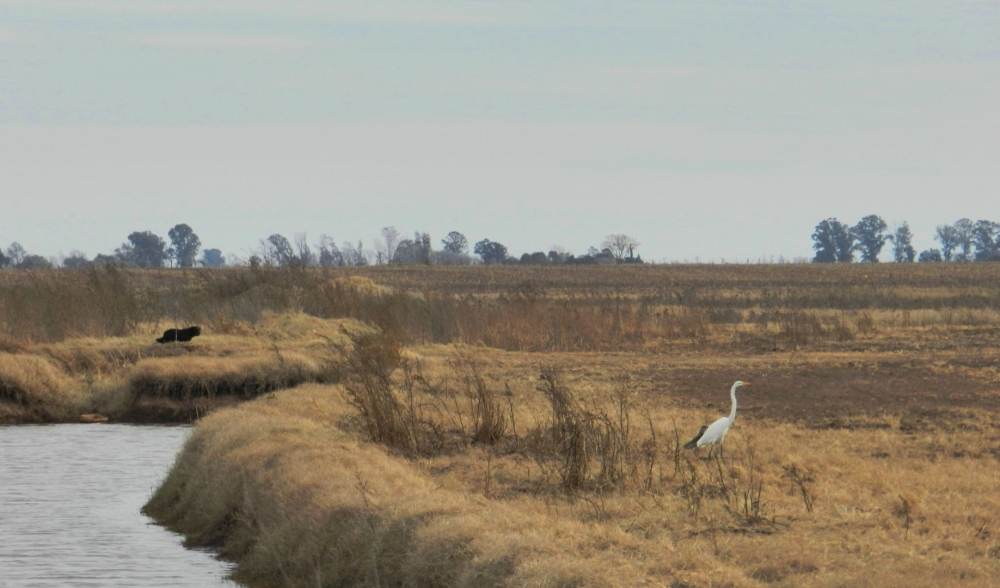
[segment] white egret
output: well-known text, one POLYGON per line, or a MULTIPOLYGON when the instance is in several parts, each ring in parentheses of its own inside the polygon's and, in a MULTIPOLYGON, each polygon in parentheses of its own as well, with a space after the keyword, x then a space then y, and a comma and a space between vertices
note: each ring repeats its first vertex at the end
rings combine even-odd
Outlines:
POLYGON ((743 386, 749 386, 751 382, 736 381, 733 385, 731 389, 732 408, 729 416, 720 418, 709 426, 702 426, 698 434, 683 447, 686 449, 692 449, 703 446, 720 444, 724 441, 725 437, 735 420, 737 411, 737 406, 736 393, 737 389, 743 386))

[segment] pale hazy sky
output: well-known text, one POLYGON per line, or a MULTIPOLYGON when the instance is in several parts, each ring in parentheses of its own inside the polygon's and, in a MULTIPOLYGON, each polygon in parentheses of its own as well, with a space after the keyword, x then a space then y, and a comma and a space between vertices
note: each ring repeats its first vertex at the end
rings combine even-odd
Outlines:
POLYGON ((827 216, 851 223, 874 212, 891 224, 909 221, 918 250, 933 246, 933 226, 964 217, 1000 221, 1000 1, 666 2, 535 1, 531 2, 328 2, 297 0, 0 0, 0 246, 18 240, 33 254, 109 253, 137 229, 163 235, 176 223, 190 224, 206 246, 243 256, 270 233, 371 242, 383 226, 430 232, 435 244, 450 230, 502 242, 515 254, 560 246, 579 254, 611 232, 639 238, 643 258, 659 260, 735 260, 811 256, 811 229, 827 216))

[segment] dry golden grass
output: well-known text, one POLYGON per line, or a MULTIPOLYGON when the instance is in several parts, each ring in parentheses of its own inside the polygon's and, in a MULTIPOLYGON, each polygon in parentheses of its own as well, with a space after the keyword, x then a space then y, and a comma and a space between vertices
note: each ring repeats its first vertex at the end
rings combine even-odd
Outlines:
POLYGON ((368 585, 499 586, 874 586, 990 586, 1000 572, 1000 497, 994 492, 1000 479, 995 457, 982 449, 983 436, 997 438, 997 423, 985 417, 968 418, 962 431, 907 434, 891 419, 880 420, 880 429, 809 429, 799 425, 740 419, 727 444, 726 479, 741 490, 753 475, 760 484, 760 520, 749 524, 718 495, 718 462, 685 451, 675 471, 673 423, 699 424, 703 411, 662 406, 650 417, 659 435, 653 485, 637 490, 561 492, 553 473, 529 450, 513 451, 479 445, 413 460, 363 441, 341 389, 312 385, 216 413, 203 420, 147 510, 198 544, 222 545, 223 553, 241 563, 236 577, 263 586, 368 585), (756 451, 753 469, 745 456, 748 446, 756 451))
POLYGON ((127 378, 128 385, 136 394, 182 400, 197 397, 208 397, 230 395, 245 399, 249 399, 271 391, 293 387, 307 381, 322 381, 328 378, 329 366, 313 358, 298 354, 287 354, 277 351, 270 357, 209 357, 155 358, 142 361, 129 371, 127 378))
POLYGON ((29 392, 0 393, 0 421, 57 420, 76 411, 123 415, 138 408, 168 420, 186 420, 252 395, 258 399, 204 417, 148 510, 198 543, 222 545, 227 556, 240 562, 238 576, 261 586, 384 585, 423 586, 989 586, 1000 573, 1000 466, 1000 264, 685 266, 582 268, 493 267, 125 272, 0 273, 0 379, 29 392), (752 380, 721 460, 677 450, 701 425, 729 411, 727 389, 734 379, 752 380), (203 325, 206 335, 187 344, 160 346, 150 342, 164 327, 203 325), (402 344, 396 355, 351 356, 360 339, 385 336, 402 344))
POLYGON ((405 344, 458 343, 528 351, 605 351, 638 350, 665 352, 702 348, 745 354, 801 349, 848 349, 859 337, 868 346, 882 346, 917 329, 964 327, 995 330, 1000 322, 1000 264, 727 265, 596 267, 397 267, 314 269, 226 269, 137 271, 105 270, 36 272, 0 272, 0 347, 62 341, 68 338, 122 336, 156 333, 167 326, 200 324, 216 334, 251 334, 269 313, 301 313, 320 318, 350 318, 394 332, 405 344))
POLYGON ((53 343, 23 345, 0 354, 0 423, 72 421, 85 412, 107 415, 113 420, 185 422, 205 413, 219 403, 227 404, 234 399, 245 399, 308 382, 332 381, 336 376, 332 358, 336 350, 349 342, 348 334, 368 332, 370 328, 350 320, 325 320, 298 313, 263 313, 256 325, 239 334, 207 334, 188 343, 160 345, 153 341, 153 335, 107 338, 75 338, 53 343))
MULTIPOLYGON (((402 354, 420 376, 395 374, 395 388, 406 418, 436 422, 425 444, 403 444, 395 451, 366 442, 371 436, 343 388, 315 386, 282 393, 203 420, 173 472, 150 504, 150 512, 199 543, 222 542, 226 554, 241 563, 237 576, 255 585, 630 586, 909 586, 992 585, 1000 570, 1000 497, 993 491, 1000 480, 1000 424, 991 410, 898 411, 843 413, 827 421, 767 407, 782 401, 783 374, 793 372, 840 380, 795 392, 820 394, 853 384, 855 370, 863 381, 897 354, 858 355, 817 353, 774 366, 773 359, 512 353, 458 346, 424 346, 402 354), (630 430, 624 443, 637 452, 623 484, 607 476, 608 450, 594 447, 577 482, 566 484, 574 448, 550 437, 567 426, 559 423, 541 369, 558 369, 579 415, 617 417, 622 389, 631 394, 630 430), (677 449, 703 423, 728 410, 728 373, 758 373, 721 460, 677 449), (512 425, 492 443, 475 442, 477 386, 461 387, 471 377, 509 402, 512 425), (683 386, 695 366, 704 371, 695 382, 723 381, 703 395, 709 405, 684 396, 683 386), (666 391, 626 375, 663 370, 676 384, 666 391), (219 495, 229 497, 207 514, 191 502, 219 495), (211 473, 221 461, 240 472, 211 473), (464 432, 456 438, 441 431, 451 426, 464 432), (220 490, 238 479, 244 490, 220 490), (434 408, 406 413, 405 405, 434 408), (426 384, 407 387, 406 378, 426 384)), ((995 370, 948 370, 948 381, 996 385, 995 370)))
POLYGON ((647 563, 630 551, 641 551, 644 541, 613 526, 599 526, 562 515, 563 507, 529 499, 509 501, 491 500, 468 488, 447 490, 419 464, 392 455, 377 446, 363 443, 336 425, 348 411, 336 389, 307 387, 205 418, 169 476, 146 509, 198 543, 221 543, 224 553, 242 562, 236 577, 267 585, 301 586, 330 585, 522 586, 541 585, 637 585, 647 563))
POLYGON ((82 403, 84 396, 72 380, 51 362, 41 357, 0 353, 0 423, 9 422, 49 422, 74 417, 74 408, 82 403))

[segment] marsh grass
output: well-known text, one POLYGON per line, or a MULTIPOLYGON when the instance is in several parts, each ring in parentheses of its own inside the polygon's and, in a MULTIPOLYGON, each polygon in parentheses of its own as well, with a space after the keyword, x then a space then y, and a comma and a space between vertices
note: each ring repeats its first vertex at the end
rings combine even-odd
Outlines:
POLYGON ((252 332, 222 336, 207 334, 190 343, 159 345, 148 336, 67 339, 56 343, 24 344, 0 354, 0 423, 73 421, 83 413, 98 413, 112 418, 179 419, 186 421, 212 408, 200 400, 229 399, 243 400, 309 382, 332 382, 339 378, 334 355, 339 347, 350 344, 349 334, 368 332, 371 328, 352 321, 324 320, 299 313, 279 314, 263 313, 252 332), (156 400, 160 409, 176 402, 178 410, 164 410, 162 417, 133 415, 138 399, 156 400))
POLYGON ((330 363, 298 354, 283 353, 279 351, 269 356, 215 358, 211 357, 165 358, 152 358, 141 362, 127 374, 127 384, 135 395, 183 400, 200 397, 233 396, 243 399, 249 399, 277 390, 294 387, 305 382, 327 382, 336 380, 336 373, 330 363))
MULTIPOLYGON (((259 406, 236 409, 234 414, 207 417, 187 445, 180 460, 145 510, 191 538, 191 543, 220 545, 224 552, 242 563, 235 577, 266 585, 305 586, 328 585, 377 586, 395 585, 460 586, 528 585, 548 578, 560 582, 610 581, 620 570, 611 570, 611 553, 597 551, 581 560, 563 550, 590 552, 591 531, 582 523, 559 519, 534 505, 487 502, 473 495, 436 488, 417 465, 369 445, 359 444, 343 434, 312 419, 339 405, 338 395, 312 386, 296 399, 261 400, 259 406)), ((608 529, 597 534, 616 543, 638 544, 624 533, 608 529)))
MULTIPOLYGON (((681 452, 674 469, 672 443, 654 443, 657 475, 647 478, 641 457, 631 485, 613 485, 602 478, 597 448, 587 468, 563 464, 564 451, 578 457, 576 448, 552 442, 554 420, 540 423, 537 442, 548 436, 548 450, 526 441, 519 451, 509 438, 492 445, 458 443, 435 453, 419 454, 365 441, 369 434, 348 424, 356 409, 339 387, 307 385, 205 417, 146 510, 197 544, 216 544, 241 565, 236 577, 264 585, 506 585, 711 585, 756 586, 760 583, 802 586, 865 585, 990 585, 1000 566, 994 555, 997 497, 990 491, 997 477, 986 465, 993 459, 940 451, 936 446, 975 443, 976 431, 911 435, 898 428, 809 430, 800 426, 742 419, 721 452, 681 452), (574 488, 565 486, 562 467, 587 473, 574 488), (541 461, 533 452, 550 451, 541 461)), ((554 386, 570 397, 563 425, 602 405, 608 418, 618 418, 614 387, 585 396, 571 385, 536 376, 535 401, 549 405, 545 387, 554 386)), ((673 418, 687 423, 698 417, 690 411, 663 408, 649 417, 658 432, 673 418)), ((640 452, 651 436, 636 426, 628 440, 640 452)), ((987 418, 967 424, 995 431, 987 418)))
POLYGON ((1000 309, 1000 264, 869 265, 865 266, 680 266, 589 268, 375 268, 330 271, 274 268, 217 270, 0 272, 0 421, 52 422, 86 412, 124 413, 139 401, 190 402, 199 417, 207 397, 237 405, 204 416, 147 510, 196 544, 217 546, 239 565, 237 576, 263 586, 759 586, 992 585, 1000 573, 996 372, 1000 309), (718 417, 728 383, 749 374, 761 398, 748 403, 721 453, 683 452, 681 444, 702 423, 718 417), (206 334, 190 343, 160 346, 151 342, 166 327, 202 324, 206 334))
POLYGON ((73 381, 51 362, 41 357, 0 353, 0 422, 47 422, 63 420, 73 417, 75 407, 83 402, 85 396, 74 385, 73 381))
POLYGON ((213 332, 239 334, 253 331, 269 313, 302 313, 319 318, 351 318, 394 334, 402 344, 461 343, 522 351, 608 351, 695 347, 745 352, 836 348, 860 338, 877 344, 883 336, 932 327, 997 327, 1000 323, 1000 264, 893 265, 848 267, 739 265, 723 266, 667 266, 592 268, 378 268, 366 269, 250 268, 151 271, 106 269, 0 273, 0 337, 6 344, 59 342, 68 338, 146 335, 167 327, 202 324, 213 332))
MULTIPOLYGON (((464 381, 466 388, 466 395, 470 399, 472 424, 472 442, 487 445, 495 445, 506 437, 509 430, 513 431, 513 409, 509 412, 497 394, 490 389, 482 376, 473 367, 471 372, 466 374, 464 381)), ((514 441, 516 447, 517 441, 515 432, 514 441)))

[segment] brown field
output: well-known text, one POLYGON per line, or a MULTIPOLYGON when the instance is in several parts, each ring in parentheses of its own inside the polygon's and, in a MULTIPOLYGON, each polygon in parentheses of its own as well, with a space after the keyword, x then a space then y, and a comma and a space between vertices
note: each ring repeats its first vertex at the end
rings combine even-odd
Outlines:
POLYGON ((236 577, 258 586, 991 586, 1000 568, 1000 264, 755 265, 608 267, 388 267, 342 270, 86 271, 0 272, 0 422, 62 422, 95 411, 119 420, 186 420, 206 414, 147 510, 195 544, 214 545, 240 564, 236 577), (754 382, 740 393, 740 415, 720 454, 678 449, 698 428, 729 411, 728 388, 736 378, 754 382), (161 346, 151 342, 164 328, 200 323, 206 334, 190 343, 161 346))

